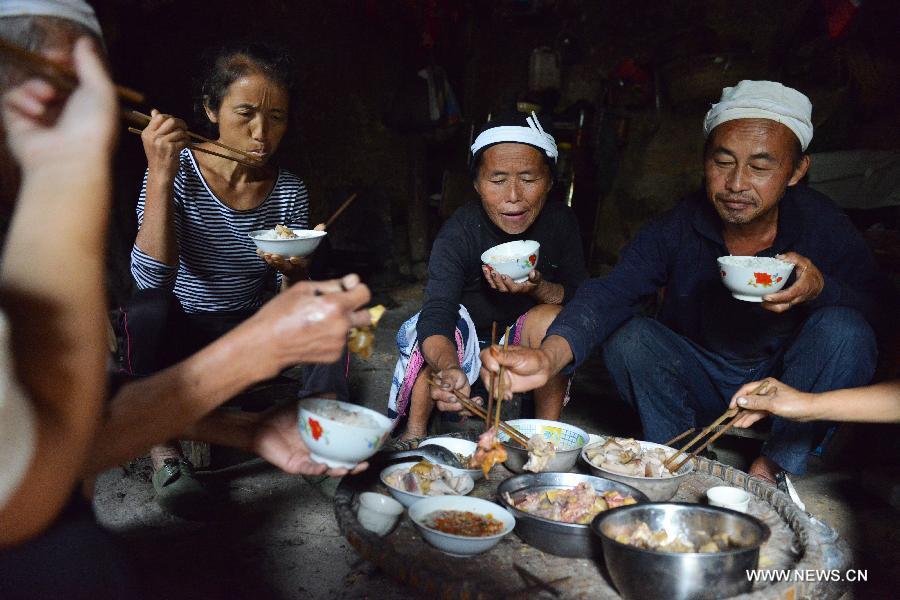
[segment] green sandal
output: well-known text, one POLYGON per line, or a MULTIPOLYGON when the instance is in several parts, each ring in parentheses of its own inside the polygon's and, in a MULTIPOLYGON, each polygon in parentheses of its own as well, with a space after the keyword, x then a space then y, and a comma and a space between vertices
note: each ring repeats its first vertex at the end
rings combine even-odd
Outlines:
POLYGON ((162 467, 153 474, 152 481, 155 492, 155 501, 167 512, 180 516, 197 516, 209 503, 211 497, 201 482, 195 478, 193 465, 186 458, 166 458, 162 467))

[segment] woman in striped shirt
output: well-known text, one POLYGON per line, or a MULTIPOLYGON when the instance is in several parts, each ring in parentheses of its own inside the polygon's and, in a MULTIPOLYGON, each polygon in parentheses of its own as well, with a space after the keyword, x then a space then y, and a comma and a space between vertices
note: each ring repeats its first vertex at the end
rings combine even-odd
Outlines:
MULTIPOLYGON (((142 137, 148 165, 137 207, 139 229, 131 255, 131 271, 139 290, 126 308, 123 320, 128 340, 128 371, 143 376, 167 367, 208 344, 253 314, 263 302, 266 283, 274 276, 281 287, 306 277, 307 260, 295 257, 258 256, 248 232, 284 223, 297 228, 309 228, 308 194, 302 179, 270 163, 287 129, 291 88, 289 59, 259 44, 223 49, 209 55, 209 65, 198 86, 197 107, 209 130, 209 137, 257 157, 260 167, 252 167, 205 153, 191 152, 184 121, 154 111, 142 137)), ((204 495, 176 443, 152 449, 153 481, 159 503, 174 513, 192 509, 204 495)), ((304 392, 330 395, 346 400, 347 386, 343 361, 334 365, 315 365, 304 370, 304 392)))

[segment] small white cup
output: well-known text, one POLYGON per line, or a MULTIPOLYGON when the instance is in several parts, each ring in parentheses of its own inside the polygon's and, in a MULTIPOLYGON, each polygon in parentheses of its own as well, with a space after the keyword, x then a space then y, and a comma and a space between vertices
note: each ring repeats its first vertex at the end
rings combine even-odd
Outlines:
POLYGON ((749 510, 750 494, 744 490, 739 488, 727 486, 716 486, 707 490, 706 494, 710 505, 717 506, 734 510, 745 513, 749 510))
POLYGON ((357 510, 357 517, 361 525, 366 529, 380 536, 386 535, 393 529, 404 510, 403 505, 388 496, 371 492, 363 492, 359 498, 359 506, 357 510))

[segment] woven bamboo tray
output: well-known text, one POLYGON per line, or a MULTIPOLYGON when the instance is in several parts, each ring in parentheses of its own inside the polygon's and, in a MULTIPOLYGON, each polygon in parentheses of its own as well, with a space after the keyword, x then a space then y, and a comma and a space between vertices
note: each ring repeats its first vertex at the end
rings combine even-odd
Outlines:
MULTIPOLYGON (((384 464, 376 455, 368 471, 358 476, 344 478, 338 488, 334 503, 336 518, 342 533, 363 557, 398 581, 430 597, 457 598, 536 597, 538 592, 529 587, 512 566, 518 565, 545 581, 569 578, 555 585, 564 598, 619 598, 600 561, 557 557, 528 546, 512 533, 489 552, 471 559, 462 559, 445 555, 424 542, 406 515, 391 535, 381 538, 360 526, 355 514, 355 497, 364 490, 388 493, 377 477, 384 464)), ((682 483, 673 501, 704 502, 706 489, 718 485, 730 485, 746 489, 752 496, 749 512, 771 527, 771 537, 760 551, 760 569, 843 570, 850 566, 851 556, 849 548, 828 525, 811 518, 778 489, 751 478, 743 472, 718 462, 697 458, 695 472, 682 483)), ((846 583, 800 582, 756 583, 753 592, 739 597, 748 599, 781 598, 787 600, 839 598, 846 590, 846 583)), ((497 465, 486 480, 479 480, 470 495, 494 501, 498 484, 513 474, 497 465)), ((389 448, 393 450, 415 447, 415 442, 389 448)))

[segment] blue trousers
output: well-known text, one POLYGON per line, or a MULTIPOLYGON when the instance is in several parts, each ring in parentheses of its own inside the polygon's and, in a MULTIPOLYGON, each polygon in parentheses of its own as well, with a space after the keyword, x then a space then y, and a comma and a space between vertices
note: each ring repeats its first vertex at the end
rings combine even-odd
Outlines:
MULTIPOLYGON (((632 318, 609 338, 603 348, 605 361, 621 396, 638 410, 646 439, 658 443, 664 442, 692 427, 704 427, 720 416, 739 387, 746 382, 772 376, 799 390, 813 393, 868 384, 875 371, 877 355, 876 340, 873 330, 858 311, 841 307, 829 307, 814 311, 776 355, 754 364, 738 366, 674 332, 656 320, 639 317, 632 318)), ((802 474, 806 470, 808 454, 820 439, 823 430, 820 423, 800 423, 774 417, 770 438, 763 448, 763 453, 788 472, 802 474)))

